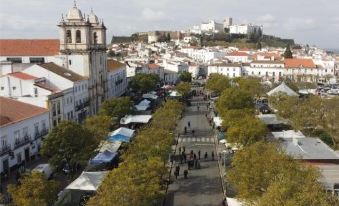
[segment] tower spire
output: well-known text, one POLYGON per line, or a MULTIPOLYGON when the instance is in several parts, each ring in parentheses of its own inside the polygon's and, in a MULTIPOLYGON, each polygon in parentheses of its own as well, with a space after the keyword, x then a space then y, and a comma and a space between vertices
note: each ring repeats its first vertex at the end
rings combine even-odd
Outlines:
POLYGON ((74 7, 77 7, 77 5, 76 2, 77 4, 76 0, 74 0, 74 7))

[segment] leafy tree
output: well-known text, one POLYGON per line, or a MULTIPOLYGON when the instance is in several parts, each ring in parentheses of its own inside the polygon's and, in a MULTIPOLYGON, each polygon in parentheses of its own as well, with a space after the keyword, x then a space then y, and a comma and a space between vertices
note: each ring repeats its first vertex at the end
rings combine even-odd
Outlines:
POLYGON ((179 79, 184 82, 191 82, 192 80, 192 74, 189 72, 183 71, 185 72, 181 72, 179 76, 179 79))
POLYGON ((327 99, 323 99, 323 106, 322 108, 324 112, 323 119, 321 122, 324 129, 332 138, 332 143, 336 149, 337 146, 338 148, 339 138, 339 123, 338 125, 339 119, 339 97, 334 97, 336 98, 327 99))
POLYGON ((131 114, 133 110, 133 103, 130 99, 129 97, 122 97, 118 98, 115 98, 107 100, 102 104, 99 112, 101 115, 105 115, 110 117, 119 119, 126 115, 127 114, 131 114))
POLYGON ((206 84, 206 88, 211 91, 218 93, 216 94, 221 94, 224 90, 230 87, 230 83, 229 78, 223 75, 219 74, 211 74, 208 79, 206 84))
POLYGON ((100 115, 96 115, 86 118, 84 126, 93 133, 97 139, 99 141, 103 140, 107 136, 110 131, 112 124, 112 119, 110 116, 100 115))
POLYGON ((260 78, 252 77, 240 77, 235 80, 237 84, 238 84, 240 89, 247 91, 253 96, 251 97, 259 97, 265 94, 263 84, 262 86, 260 78))
POLYGON ((252 109, 239 109, 223 110, 219 113, 223 120, 222 125, 223 129, 227 129, 232 126, 236 124, 244 118, 246 117, 250 117, 254 115, 254 108, 252 109))
POLYGON ((253 100, 251 95, 249 92, 236 88, 229 88, 225 90, 224 90, 220 96, 216 103, 216 107, 219 112, 223 111, 224 110, 241 109, 248 108, 252 109, 254 106, 253 100))
POLYGON ((290 44, 288 44, 284 53, 284 58, 289 59, 293 58, 293 56, 292 52, 290 48, 290 44))
POLYGON ((48 181, 42 173, 37 172, 33 172, 31 175, 25 176, 20 179, 20 185, 16 186, 16 185, 8 185, 8 191, 12 198, 15 205, 26 206, 45 206, 52 205, 55 200, 56 200, 59 187, 58 183, 52 180, 48 181))
POLYGON ((155 90, 158 82, 160 81, 159 76, 158 76, 155 74, 149 74, 139 73, 132 77, 129 83, 129 87, 136 91, 145 92, 147 92, 155 90))
POLYGON ((189 94, 191 90, 191 84, 187 82, 180 82, 180 83, 176 85, 175 89, 184 97, 187 97, 189 94))
POLYGON ((99 142, 97 140, 94 136, 92 132, 80 125, 74 122, 68 121, 62 122, 49 133, 47 137, 44 141, 42 148, 42 154, 50 156, 49 163, 56 168, 62 167, 65 162, 71 165, 77 165, 75 164, 85 165, 96 147, 97 147, 99 142))
POLYGON ((239 143, 245 146, 259 141, 264 139, 265 136, 267 132, 266 124, 265 126, 260 120, 250 116, 244 116, 244 117, 227 129, 227 141, 233 143, 239 143))
POLYGON ((301 206, 305 205, 310 206, 327 206, 338 205, 339 203, 336 199, 325 192, 322 185, 318 182, 319 174, 314 168, 306 167, 304 168, 300 167, 292 173, 292 172, 287 173, 278 177, 267 189, 267 190, 259 200, 257 206, 301 206))
POLYGON ((296 169, 297 165, 293 159, 285 154, 274 145, 274 144, 262 142, 257 142, 237 152, 232 159, 232 166, 227 175, 227 181, 236 189, 238 198, 251 202, 255 201, 265 193, 270 185, 274 182, 276 178, 287 173, 293 173, 296 169))

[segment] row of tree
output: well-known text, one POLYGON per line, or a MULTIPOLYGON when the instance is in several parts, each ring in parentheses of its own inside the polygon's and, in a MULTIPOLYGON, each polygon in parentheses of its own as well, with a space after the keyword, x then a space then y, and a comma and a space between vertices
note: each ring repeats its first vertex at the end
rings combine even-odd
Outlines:
POLYGON ((278 115, 289 120, 290 120, 290 124, 296 129, 301 131, 310 136, 317 135, 321 134, 322 140, 334 148, 338 148, 339 140, 339 97, 331 98, 322 98, 318 96, 310 96, 305 98, 291 97, 283 94, 279 94, 270 98, 269 100, 273 107, 278 110, 278 115))
POLYGON ((176 123, 179 119, 183 110, 183 105, 177 101, 173 100, 168 100, 153 114, 153 118, 151 124, 140 130, 136 136, 134 141, 130 144, 127 150, 122 156, 123 162, 115 169, 110 172, 104 180, 102 184, 99 188, 96 195, 88 201, 88 205, 93 205, 112 206, 117 205, 122 206, 137 205, 152 205, 156 204, 162 194, 164 175, 168 173, 165 164, 172 145, 174 140, 174 135, 171 131, 176 127, 176 123))
POLYGON ((243 146, 241 150, 236 152, 233 157, 231 166, 228 170, 226 180, 236 192, 238 198, 246 203, 261 206, 308 205, 313 206, 317 205, 326 206, 338 204, 334 198, 326 193, 322 185, 318 182, 319 172, 315 169, 301 164, 288 155, 277 145, 266 141, 267 128, 262 122, 255 118, 254 99, 262 94, 264 90, 261 85, 259 80, 251 78, 243 78, 233 79, 229 85, 225 84, 226 80, 225 77, 215 75, 209 81, 215 80, 215 78, 224 79, 224 81, 219 81, 219 85, 215 82, 207 82, 207 86, 212 85, 217 85, 217 90, 222 91, 216 103, 216 108, 223 120, 222 127, 225 130, 227 142, 240 144, 243 146))
MULTIPOLYGON (((106 100, 103 104, 98 114, 87 118, 84 125, 81 125, 72 121, 63 121, 49 133, 43 143, 41 153, 49 158, 49 163, 59 171, 68 164, 71 174, 75 172, 77 167, 85 166, 92 155, 93 155, 101 140, 105 139, 118 119, 127 114, 131 113, 133 108, 133 104, 128 97, 123 97, 106 100)), ((33 174, 23 176, 19 181, 20 185, 9 185, 8 190, 12 198, 15 205, 25 206, 46 205, 51 205, 56 199, 60 184, 55 181, 49 181, 40 173, 31 173, 33 174)))

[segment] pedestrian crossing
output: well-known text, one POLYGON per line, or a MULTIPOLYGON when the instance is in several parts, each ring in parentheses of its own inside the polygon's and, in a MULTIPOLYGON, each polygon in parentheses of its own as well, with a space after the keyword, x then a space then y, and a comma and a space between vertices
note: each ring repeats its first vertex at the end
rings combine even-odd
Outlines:
POLYGON ((178 142, 178 143, 185 142, 203 142, 214 143, 214 138, 212 137, 179 137, 178 142))

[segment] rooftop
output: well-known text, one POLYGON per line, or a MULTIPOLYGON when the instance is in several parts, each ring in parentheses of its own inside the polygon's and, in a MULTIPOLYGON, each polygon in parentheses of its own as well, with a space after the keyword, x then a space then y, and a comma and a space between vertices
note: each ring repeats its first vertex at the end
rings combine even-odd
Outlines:
POLYGON ((8 75, 24 80, 33 80, 38 78, 31 75, 21 72, 15 72, 13 73, 9 73, 8 75))
POLYGON ((3 97, 0 97, 0 127, 8 126, 8 125, 34 117, 48 112, 48 110, 44 108, 39 107, 29 104, 21 102, 16 100, 3 97))
POLYGON ((109 72, 114 71, 126 66, 126 65, 120 62, 115 60, 110 59, 108 60, 107 61, 107 69, 109 72))
POLYGON ((0 39, 0 56, 53 56, 58 54, 59 52, 59 47, 60 43, 58 39, 0 39))
POLYGON ((245 52, 233 51, 235 52, 232 52, 225 55, 227 56, 249 56, 249 54, 245 52))
POLYGON ((81 81, 87 79, 87 78, 76 73, 75 73, 72 71, 62 67, 54 63, 50 62, 50 63, 37 64, 41 67, 45 68, 45 69, 54 73, 60 76, 73 82, 81 81))
POLYGON ((301 68, 299 67, 306 68, 316 68, 316 66, 313 61, 312 59, 286 59, 284 60, 285 64, 285 68, 301 68))

